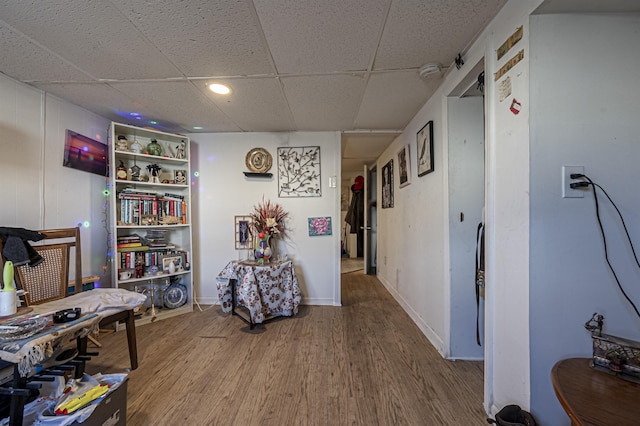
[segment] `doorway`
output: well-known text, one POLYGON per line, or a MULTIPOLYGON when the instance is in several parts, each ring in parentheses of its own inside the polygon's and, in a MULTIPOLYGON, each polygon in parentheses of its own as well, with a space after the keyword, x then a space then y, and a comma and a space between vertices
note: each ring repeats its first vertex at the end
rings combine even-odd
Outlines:
POLYGON ((448 196, 450 296, 449 305, 450 315, 449 326, 449 357, 459 359, 480 360, 484 358, 484 298, 477 294, 475 286, 477 234, 478 226, 483 220, 483 211, 485 199, 485 123, 483 87, 479 78, 484 75, 484 60, 480 60, 471 70, 467 76, 447 98, 448 144, 448 196))

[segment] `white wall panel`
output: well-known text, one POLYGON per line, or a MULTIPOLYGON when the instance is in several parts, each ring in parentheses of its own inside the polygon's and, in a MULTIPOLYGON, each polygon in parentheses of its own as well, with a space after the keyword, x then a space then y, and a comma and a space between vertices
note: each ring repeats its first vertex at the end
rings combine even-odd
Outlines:
POLYGON ((329 188, 328 178, 334 176, 340 182, 340 134, 331 132, 300 133, 239 133, 191 134, 193 162, 192 170, 200 172, 194 180, 193 197, 194 238, 199 246, 193 256, 196 263, 196 293, 200 303, 217 303, 216 277, 229 261, 238 259, 248 253, 234 250, 234 215, 248 215, 255 205, 264 199, 279 203, 289 212, 290 218, 286 223, 291 227, 290 238, 279 243, 277 250, 293 259, 303 295, 303 304, 326 305, 339 305, 340 253, 340 237, 341 225, 339 188, 329 188), (278 198, 277 180, 277 147, 320 146, 322 197, 278 198), (273 156, 272 179, 245 178, 245 157, 248 151, 257 147, 265 148, 273 156), (332 236, 308 236, 308 217, 330 216, 332 220, 332 236))
POLYGON ((41 186, 43 173, 42 166, 42 125, 43 119, 42 92, 17 82, 0 74, 0 145, 2 152, 0 156, 0 174, 2 181, 0 188, 0 222, 3 226, 37 228, 42 225, 41 214, 42 205, 41 186))

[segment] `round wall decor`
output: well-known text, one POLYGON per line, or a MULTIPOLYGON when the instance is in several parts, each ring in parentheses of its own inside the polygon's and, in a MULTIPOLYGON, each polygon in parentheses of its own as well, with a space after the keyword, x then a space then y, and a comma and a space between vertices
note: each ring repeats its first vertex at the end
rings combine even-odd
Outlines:
POLYGON ((245 159, 245 162, 248 169, 253 172, 262 173, 267 172, 271 168, 272 164, 272 158, 270 153, 263 148, 254 148, 248 152, 245 159))

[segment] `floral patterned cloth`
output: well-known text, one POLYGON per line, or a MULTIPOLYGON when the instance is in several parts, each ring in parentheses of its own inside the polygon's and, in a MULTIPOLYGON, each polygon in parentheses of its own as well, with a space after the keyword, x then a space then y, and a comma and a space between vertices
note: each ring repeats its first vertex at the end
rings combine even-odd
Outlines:
POLYGON ((229 280, 233 279, 237 280, 236 289, 236 297, 237 305, 246 307, 249 311, 252 323, 262 323, 269 316, 294 316, 298 311, 298 307, 301 301, 301 295, 300 290, 292 262, 290 261, 277 262, 261 265, 251 262, 239 262, 235 261, 229 262, 219 274, 216 281, 217 285, 218 295, 223 312, 230 312, 232 308, 231 287, 229 280))

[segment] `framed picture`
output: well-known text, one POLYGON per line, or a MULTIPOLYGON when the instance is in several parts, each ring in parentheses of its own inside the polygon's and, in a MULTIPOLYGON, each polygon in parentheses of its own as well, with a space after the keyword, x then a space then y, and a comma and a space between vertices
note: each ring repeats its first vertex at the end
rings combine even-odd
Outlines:
POLYGON ((321 179, 320 146, 310 146, 308 147, 279 147, 277 152, 278 154, 278 197, 284 198, 307 197, 321 197, 321 179))
POLYGON ((250 216, 235 216, 235 250, 249 249, 253 249, 253 241, 251 229, 252 221, 250 216))
POLYGON ((317 236, 332 235, 332 228, 331 217, 315 217, 311 218, 308 218, 308 228, 309 236, 317 236))
POLYGON ((383 166, 382 171, 382 208, 394 208, 394 198, 393 189, 394 191, 393 178, 394 174, 393 169, 393 158, 388 163, 383 166))
POLYGON ((180 256, 167 256, 162 258, 162 267, 163 271, 168 272, 170 271, 172 262, 174 265, 174 269, 175 271, 182 270, 182 257, 180 256))
POLYGON ((401 188, 410 184, 410 163, 409 158, 410 148, 408 144, 405 144, 398 152, 398 160, 399 182, 399 187, 401 188))
POLYGON ((186 185, 187 183, 187 172, 186 170, 178 169, 179 170, 174 170, 174 183, 177 184, 182 185, 186 185))
POLYGON ((67 129, 66 134, 63 164, 64 167, 68 167, 103 176, 107 176, 107 145, 75 132, 67 129))
POLYGON ((417 134, 417 172, 419 177, 434 171, 433 135, 433 121, 429 121, 417 134))

